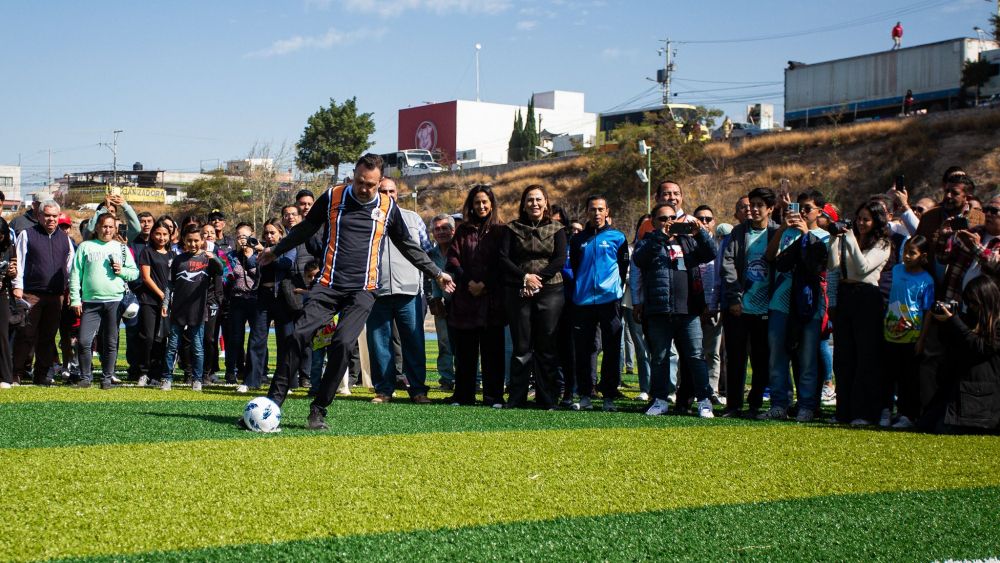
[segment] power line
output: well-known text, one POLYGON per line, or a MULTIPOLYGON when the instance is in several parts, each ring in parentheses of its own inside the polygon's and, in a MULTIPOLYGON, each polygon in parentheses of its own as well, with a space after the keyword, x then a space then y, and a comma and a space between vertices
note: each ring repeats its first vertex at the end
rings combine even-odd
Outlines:
POLYGON ((897 18, 933 8, 949 3, 950 0, 924 0, 909 7, 879 12, 862 17, 844 21, 837 23, 805 30, 762 36, 753 36, 741 38, 729 39, 700 40, 676 41, 682 44, 721 44, 755 42, 791 38, 834 31, 878 23, 887 19, 897 18))

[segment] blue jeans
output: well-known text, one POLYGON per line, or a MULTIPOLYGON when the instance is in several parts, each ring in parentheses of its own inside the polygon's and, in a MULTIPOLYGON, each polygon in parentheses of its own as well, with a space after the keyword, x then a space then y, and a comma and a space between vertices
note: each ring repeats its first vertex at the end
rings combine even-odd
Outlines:
POLYGON ((329 347, 324 347, 317 350, 312 350, 311 354, 310 375, 310 389, 317 389, 321 381, 323 373, 324 363, 329 347))
POLYGON ((627 307, 623 309, 623 315, 632 336, 632 341, 634 345, 635 363, 637 365, 638 379, 640 391, 648 393, 650 389, 650 369, 648 352, 642 325, 635 320, 634 314, 632 309, 627 307))
POLYGON ((823 378, 823 383, 831 382, 833 379, 833 351, 830 342, 830 338, 822 339, 819 344, 820 364, 821 373, 823 378))
POLYGON ((646 336, 648 341, 651 372, 651 396, 655 399, 666 400, 676 389, 676 376, 672 377, 670 357, 671 344, 676 343, 679 352, 691 374, 693 386, 693 393, 699 401, 710 398, 712 393, 708 380, 707 366, 703 356, 703 337, 699 315, 654 315, 648 317, 646 324, 646 336))
POLYGON ((799 372, 798 401, 800 408, 810 409, 815 412, 819 409, 818 384, 819 340, 821 329, 821 319, 816 318, 804 324, 795 323, 794 327, 790 326, 791 321, 787 313, 770 310, 769 314, 768 329, 768 341, 770 350, 769 365, 769 383, 772 407, 788 408, 790 403, 791 387, 791 376, 790 365, 794 357, 799 372), (798 346, 790 352, 787 341, 790 328, 798 333, 798 346))
POLYGON ((439 375, 439 383, 445 383, 454 384, 454 357, 448 331, 447 320, 445 316, 435 317, 435 324, 437 339, 438 354, 437 361, 437 368, 439 375))
POLYGON ((427 393, 429 389, 425 383, 426 375, 424 334, 423 329, 423 308, 419 296, 405 295, 385 295, 376 299, 367 320, 367 338, 369 350, 372 382, 377 393, 389 396, 393 393, 398 375, 393 358, 392 337, 392 325, 395 320, 402 347, 404 372, 409 386, 409 393, 411 397, 427 393))
POLYGON ((166 356, 164 380, 172 382, 174 365, 182 333, 186 331, 191 339, 191 357, 193 376, 194 381, 202 382, 203 376, 204 349, 203 343, 205 324, 185 327, 171 321, 170 326, 170 332, 166 356))

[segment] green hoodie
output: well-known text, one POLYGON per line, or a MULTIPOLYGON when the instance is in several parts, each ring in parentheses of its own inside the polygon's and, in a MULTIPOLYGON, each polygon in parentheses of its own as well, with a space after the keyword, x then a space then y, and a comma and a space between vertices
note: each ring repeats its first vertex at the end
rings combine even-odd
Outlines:
POLYGON ((135 280, 138 276, 138 270, 130 251, 117 241, 104 242, 98 239, 84 241, 77 249, 70 275, 70 292, 71 306, 79 306, 83 302, 107 302, 121 300, 127 288, 126 282, 135 280), (123 264, 120 273, 115 275, 110 262, 112 259, 123 264))

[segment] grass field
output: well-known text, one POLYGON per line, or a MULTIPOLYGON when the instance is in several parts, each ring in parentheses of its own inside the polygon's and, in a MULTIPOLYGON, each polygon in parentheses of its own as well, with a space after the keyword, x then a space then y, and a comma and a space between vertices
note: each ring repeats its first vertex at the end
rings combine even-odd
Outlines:
POLYGON ((640 402, 620 400, 621 413, 518 411, 446 406, 441 391, 430 394, 437 404, 419 406, 402 399, 388 405, 371 405, 369 390, 336 400, 329 412, 330 431, 316 434, 303 429, 309 402, 299 390, 286 402, 281 434, 265 435, 237 431, 233 423, 247 400, 226 386, 209 386, 204 393, 127 388, 112 390, 20 387, 0 393, 0 560, 62 559, 119 561, 386 560, 725 560, 910 561, 1000 557, 1000 437, 938 436, 834 427, 823 424, 765 423, 683 416, 645 417, 640 402))

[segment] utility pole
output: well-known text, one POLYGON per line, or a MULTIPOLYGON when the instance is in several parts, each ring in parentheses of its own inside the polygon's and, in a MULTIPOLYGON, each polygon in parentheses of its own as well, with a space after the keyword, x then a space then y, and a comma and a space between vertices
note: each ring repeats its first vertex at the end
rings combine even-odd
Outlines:
POLYGON ((676 53, 671 50, 672 41, 668 39, 663 39, 664 47, 658 50, 658 54, 665 55, 665 61, 664 68, 657 71, 657 80, 662 86, 662 91, 663 103, 665 106, 670 103, 670 86, 671 76, 675 68, 672 59, 676 53))
POLYGON ((113 144, 103 143, 98 144, 107 148, 112 151, 113 155, 113 185, 117 186, 117 139, 118 135, 124 131, 122 130, 113 130, 113 144))
POLYGON ((52 183, 51 160, 51 148, 49 148, 48 151, 48 180, 47 189, 52 183))

